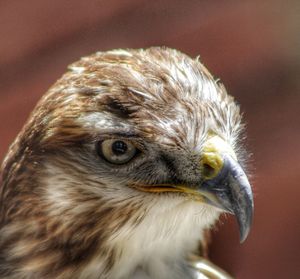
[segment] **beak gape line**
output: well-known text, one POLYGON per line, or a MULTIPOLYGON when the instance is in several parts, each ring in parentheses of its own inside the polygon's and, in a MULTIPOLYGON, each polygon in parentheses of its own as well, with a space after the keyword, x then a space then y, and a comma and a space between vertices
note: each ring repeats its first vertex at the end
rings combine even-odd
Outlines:
POLYGON ((195 200, 199 202, 204 202, 221 209, 227 212, 235 215, 239 226, 240 238, 240 242, 243 242, 248 236, 252 222, 253 210, 254 209, 252 192, 250 184, 245 173, 240 165, 234 152, 228 144, 218 136, 211 136, 204 145, 203 154, 200 161, 201 181, 193 185, 171 184, 158 184, 152 185, 131 183, 129 186, 138 190, 150 193, 157 193, 172 192, 183 193, 195 200))

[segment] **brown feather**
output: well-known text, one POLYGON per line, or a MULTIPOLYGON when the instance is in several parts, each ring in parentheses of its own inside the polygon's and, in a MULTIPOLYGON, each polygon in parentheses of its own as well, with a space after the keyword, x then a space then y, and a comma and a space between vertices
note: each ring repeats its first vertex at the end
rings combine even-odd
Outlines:
POLYGON ((166 48, 152 48, 145 50, 135 50, 100 52, 84 58, 71 65, 68 72, 52 86, 40 101, 15 141, 10 148, 2 166, 2 182, 0 196, 0 278, 77 278, 87 264, 96 258, 103 259, 104 267, 101 274, 92 278, 106 278, 120 256, 120 252, 108 243, 109 236, 129 224, 136 226, 143 220, 146 210, 140 211, 145 205, 133 195, 132 198, 114 204, 92 191, 91 188, 109 188, 105 181, 101 182, 91 174, 95 166, 87 165, 88 160, 84 152, 99 136, 91 123, 82 124, 79 120, 93 113, 104 112, 119 123, 127 121, 138 135, 148 141, 159 142, 162 146, 171 147, 177 150, 186 150, 196 145, 208 125, 205 120, 210 117, 217 122, 213 126, 217 133, 228 134, 233 138, 237 138, 240 132, 241 117, 238 108, 220 83, 216 82, 205 67, 197 60, 193 60, 180 52, 166 48), (45 192, 49 190, 45 185, 49 178, 54 178, 65 184, 64 195, 67 204, 63 209, 47 200, 45 192), (48 168, 49 164, 55 167, 52 173, 48 168), (54 170, 65 170, 60 174, 54 170))

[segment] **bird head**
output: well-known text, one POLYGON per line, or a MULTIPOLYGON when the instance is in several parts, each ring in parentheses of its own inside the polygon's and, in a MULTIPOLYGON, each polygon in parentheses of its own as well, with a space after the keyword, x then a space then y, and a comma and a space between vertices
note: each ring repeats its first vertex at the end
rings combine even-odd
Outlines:
MULTIPOLYGON (((134 228, 150 215, 158 219, 163 212, 194 207, 203 220, 208 220, 208 227, 222 211, 235 214, 239 225, 241 242, 247 237, 251 223, 253 207, 251 188, 244 170, 245 154, 240 142, 243 126, 239 107, 231 96, 227 94, 223 85, 215 80, 198 59, 194 60, 179 52, 168 48, 151 48, 144 50, 118 50, 96 53, 71 65, 68 72, 50 89, 37 106, 18 138, 12 146, 3 166, 4 185, 2 192, 6 199, 3 206, 7 216, 15 216, 11 208, 22 199, 23 207, 18 210, 25 215, 39 216, 44 211, 46 218, 61 218, 60 228, 76 226, 73 233, 87 234, 86 242, 97 234, 102 236, 102 240, 107 239, 110 232, 116 235, 129 224, 134 228)), ((183 212, 181 217, 186 219, 189 212, 183 212)))

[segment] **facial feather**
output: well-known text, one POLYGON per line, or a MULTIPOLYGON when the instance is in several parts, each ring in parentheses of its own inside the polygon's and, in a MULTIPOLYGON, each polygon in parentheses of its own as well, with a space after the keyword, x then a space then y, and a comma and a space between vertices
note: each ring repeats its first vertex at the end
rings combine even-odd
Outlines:
POLYGON ((199 154, 209 131, 216 133, 229 142, 238 153, 238 140, 242 127, 239 109, 220 83, 216 81, 198 59, 194 60, 179 52, 168 48, 152 48, 144 50, 118 50, 102 52, 83 58, 69 67, 69 71, 52 86, 36 107, 27 123, 12 146, 2 166, 2 177, 0 210, 0 278, 67 278, 114 279, 129 278, 137 270, 141 269, 153 279, 182 278, 186 270, 185 259, 189 253, 196 251, 199 241, 203 239, 204 230, 210 228, 218 218, 221 211, 179 194, 147 194, 128 187, 132 181, 145 183, 164 182, 170 179, 192 181, 197 179, 199 154), (112 166, 102 161, 97 154, 95 144, 105 138, 120 135, 135 139, 142 147, 144 153, 127 166, 112 166))

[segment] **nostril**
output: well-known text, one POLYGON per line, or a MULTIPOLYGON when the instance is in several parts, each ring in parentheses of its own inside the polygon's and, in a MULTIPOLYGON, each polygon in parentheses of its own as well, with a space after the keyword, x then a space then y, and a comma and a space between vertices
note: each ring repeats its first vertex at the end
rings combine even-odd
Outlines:
POLYGON ((213 167, 206 163, 204 163, 203 166, 203 173, 204 177, 208 178, 213 177, 215 173, 215 169, 213 167))

